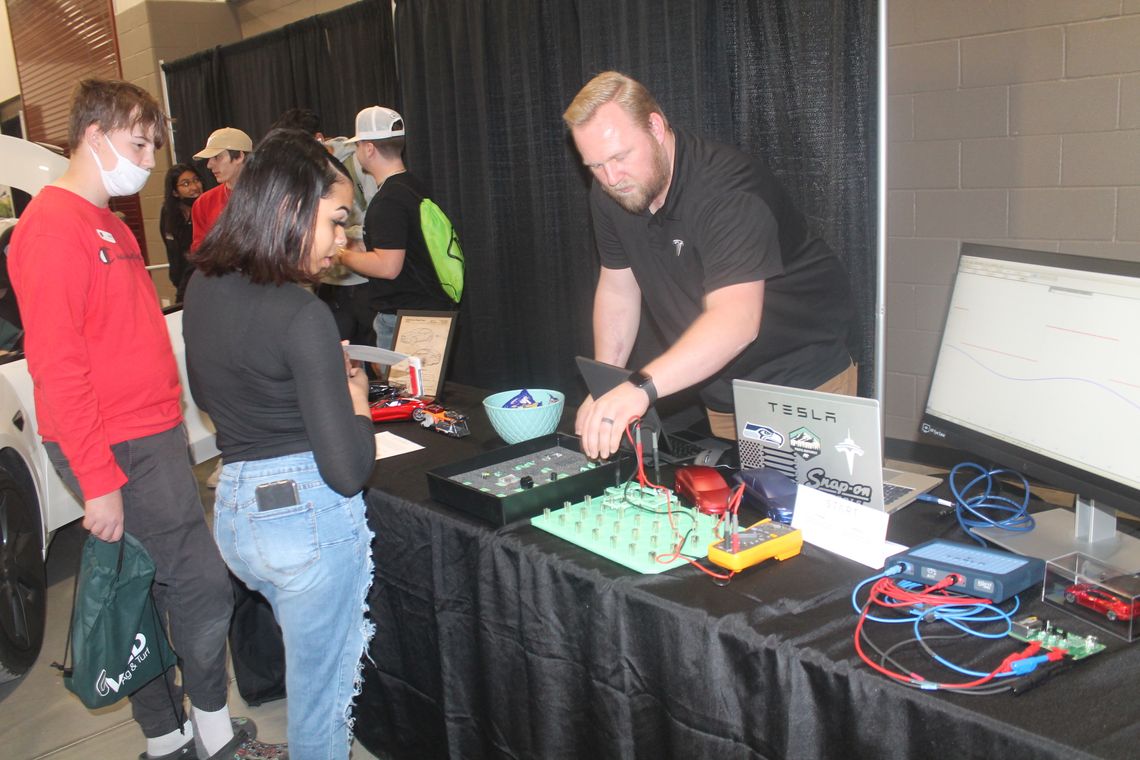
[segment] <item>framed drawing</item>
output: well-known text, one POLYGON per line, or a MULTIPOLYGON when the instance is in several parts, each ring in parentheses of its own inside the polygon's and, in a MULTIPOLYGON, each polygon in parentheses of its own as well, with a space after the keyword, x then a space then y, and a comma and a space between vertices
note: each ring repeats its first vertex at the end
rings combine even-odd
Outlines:
MULTIPOLYGON (((454 333, 458 312, 398 310, 393 346, 393 350, 418 357, 422 364, 423 396, 438 397, 441 392, 454 333)), ((389 376, 390 381, 404 384, 408 382, 406 364, 391 368, 389 376)))

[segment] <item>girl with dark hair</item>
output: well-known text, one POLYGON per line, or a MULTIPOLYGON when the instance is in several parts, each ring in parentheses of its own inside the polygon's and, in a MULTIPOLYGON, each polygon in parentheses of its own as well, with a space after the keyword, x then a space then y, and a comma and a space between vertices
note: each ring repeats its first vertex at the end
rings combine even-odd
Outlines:
POLYGON ((370 539, 361 491, 374 466, 374 442, 364 370, 347 361, 330 310, 302 285, 316 282, 345 243, 344 229, 354 195, 346 172, 311 136, 297 130, 270 131, 254 152, 223 213, 195 257, 199 271, 187 289, 183 323, 190 387, 196 402, 213 417, 224 464, 216 494, 214 531, 221 553, 233 573, 269 600, 282 630, 285 647, 289 751, 294 758, 348 758, 351 740, 351 701, 359 686, 359 662, 373 629, 363 612, 372 572, 370 539))
POLYGON ((169 267, 168 274, 176 290, 176 303, 182 302, 189 277, 195 267, 187 258, 192 243, 193 231, 191 219, 191 208, 195 200, 202 194, 203 186, 201 179, 192 166, 180 163, 170 167, 166 174, 164 184, 164 200, 160 215, 160 230, 166 250, 169 267))

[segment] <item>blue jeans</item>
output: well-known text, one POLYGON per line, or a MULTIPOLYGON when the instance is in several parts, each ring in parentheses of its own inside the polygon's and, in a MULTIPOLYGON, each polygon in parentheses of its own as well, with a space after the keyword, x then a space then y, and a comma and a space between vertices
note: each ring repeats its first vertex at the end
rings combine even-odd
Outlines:
POLYGON ((397 315, 383 312, 379 312, 374 318, 373 327, 377 337, 377 348, 392 350, 394 344, 395 330, 397 322, 397 315))
POLYGON ((223 468, 216 494, 214 533, 223 559, 236 576, 267 598, 282 629, 286 655, 287 718, 290 756, 299 760, 330 760, 348 757, 351 741, 351 700, 359 691, 361 657, 375 627, 363 615, 372 575, 371 532, 366 523, 363 496, 344 497, 330 489, 321 478, 311 452, 263 460, 227 463, 223 468), (296 482, 299 504, 259 512, 254 493, 257 485, 284 480, 296 482))

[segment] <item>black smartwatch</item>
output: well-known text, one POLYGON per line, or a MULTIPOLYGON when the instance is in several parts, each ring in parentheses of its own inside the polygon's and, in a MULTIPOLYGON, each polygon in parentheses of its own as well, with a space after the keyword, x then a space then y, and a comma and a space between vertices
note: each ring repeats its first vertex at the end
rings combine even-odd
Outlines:
POLYGON ((657 391, 651 377, 643 371, 638 370, 631 373, 627 379, 627 381, 636 387, 646 392, 650 406, 654 405, 658 397, 657 391))

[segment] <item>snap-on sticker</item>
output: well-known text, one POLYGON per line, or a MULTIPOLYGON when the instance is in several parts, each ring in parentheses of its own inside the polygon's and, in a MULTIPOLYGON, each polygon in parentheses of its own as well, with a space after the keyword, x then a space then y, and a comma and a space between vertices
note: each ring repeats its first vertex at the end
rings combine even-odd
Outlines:
POLYGON ((869 503, 872 489, 869 485, 851 482, 842 479, 829 476, 823 468, 817 467, 810 470, 806 475, 806 484, 818 490, 861 503, 869 503))

